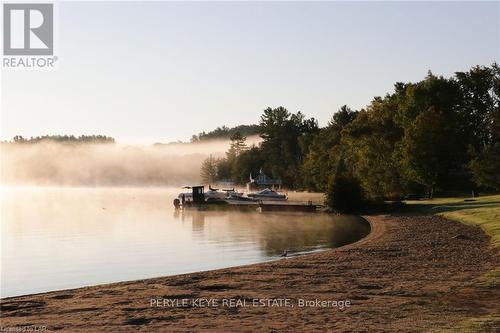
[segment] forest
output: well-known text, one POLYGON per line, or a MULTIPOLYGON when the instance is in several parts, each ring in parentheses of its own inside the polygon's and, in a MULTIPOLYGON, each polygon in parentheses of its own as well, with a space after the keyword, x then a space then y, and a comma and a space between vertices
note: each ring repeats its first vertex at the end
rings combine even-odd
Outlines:
POLYGON ((19 135, 13 136, 12 143, 18 143, 22 144, 24 143, 28 144, 44 142, 69 143, 86 143, 84 144, 93 143, 97 144, 106 143, 115 143, 115 139, 111 137, 103 135, 83 135, 79 136, 69 135, 47 135, 25 138, 19 135))
POLYGON ((262 142, 257 145, 247 146, 246 134, 234 129, 230 134, 231 145, 224 158, 209 157, 202 163, 201 174, 203 181, 210 183, 220 180, 231 180, 242 185, 248 181, 250 173, 256 174, 260 169, 272 177, 281 179, 288 189, 319 191, 327 193, 327 204, 345 211, 354 210, 367 201, 396 200, 411 196, 423 196, 432 198, 435 194, 466 193, 500 190, 500 67, 496 62, 489 66, 475 66, 464 72, 457 72, 451 77, 436 76, 430 70, 423 81, 412 83, 396 82, 393 91, 382 97, 376 97, 362 110, 353 110, 345 105, 335 112, 326 127, 320 128, 316 119, 307 117, 301 112, 292 113, 284 107, 268 108, 263 111, 257 127, 262 142))
POLYGON ((246 137, 249 136, 256 135, 260 134, 260 129, 259 125, 241 125, 231 128, 224 125, 216 128, 216 129, 207 133, 203 131, 196 135, 192 135, 190 142, 192 143, 196 143, 201 141, 205 141, 217 139, 228 139, 232 136, 236 134, 241 135, 246 137))

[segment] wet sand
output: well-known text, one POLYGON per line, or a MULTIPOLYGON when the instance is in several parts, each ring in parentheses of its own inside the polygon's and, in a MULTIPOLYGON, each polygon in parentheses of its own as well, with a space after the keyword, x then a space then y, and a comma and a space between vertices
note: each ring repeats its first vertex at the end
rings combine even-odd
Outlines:
MULTIPOLYGON (((353 332, 419 332, 452 327, 466 318, 499 314, 500 288, 477 283, 479 277, 487 271, 500 266, 499 251, 490 246, 488 237, 477 227, 468 226, 435 216, 367 216, 373 228, 371 234, 357 243, 324 252, 266 263, 206 272, 119 283, 3 299, 1 303, 2 313, 1 327, 5 330, 17 326, 43 326, 47 331, 84 332, 154 331, 169 332, 305 332, 310 331, 353 332), (277 305, 277 299, 288 299, 288 306, 254 306, 254 299, 264 302, 272 298, 271 305, 277 305), (305 307, 298 307, 300 300, 331 302, 305 307), (202 308, 200 298, 217 300, 217 305, 202 308), (341 309, 333 301, 349 301, 351 306, 341 309), (239 306, 231 307, 224 300, 240 301, 239 306)), ((500 330, 500 320, 490 323, 489 331, 500 330)))

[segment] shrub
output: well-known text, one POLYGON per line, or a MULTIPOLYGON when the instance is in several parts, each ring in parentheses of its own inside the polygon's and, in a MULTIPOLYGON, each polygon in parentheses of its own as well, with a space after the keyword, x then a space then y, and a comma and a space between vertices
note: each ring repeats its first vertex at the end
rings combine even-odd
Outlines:
POLYGON ((329 208, 340 213, 353 213, 358 211, 362 206, 364 202, 364 193, 359 180, 353 177, 339 176, 332 180, 328 186, 326 202, 329 208))

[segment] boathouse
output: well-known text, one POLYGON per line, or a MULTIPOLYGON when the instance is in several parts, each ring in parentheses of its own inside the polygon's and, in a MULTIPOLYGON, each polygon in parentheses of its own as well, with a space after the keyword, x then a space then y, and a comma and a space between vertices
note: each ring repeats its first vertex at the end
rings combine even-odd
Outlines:
POLYGON ((269 188, 274 189, 280 189, 283 182, 279 179, 273 179, 268 176, 260 169, 259 174, 254 178, 253 179, 251 172, 250 175, 250 180, 247 184, 247 190, 249 191, 259 189, 269 188))

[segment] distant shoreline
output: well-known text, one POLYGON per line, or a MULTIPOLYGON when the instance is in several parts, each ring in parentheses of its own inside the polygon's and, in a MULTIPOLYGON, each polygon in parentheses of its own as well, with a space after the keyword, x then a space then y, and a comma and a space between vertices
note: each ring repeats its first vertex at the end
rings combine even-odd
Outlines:
POLYGON ((363 329, 391 331, 410 330, 423 330, 452 327, 459 320, 494 311, 500 291, 471 281, 477 280, 485 272, 499 265, 498 250, 489 246, 489 238, 479 229, 435 216, 413 215, 366 216, 372 227, 372 232, 360 241, 332 250, 271 262, 211 271, 126 282, 2 299, 2 328, 28 324, 46 326, 47 330, 78 331, 126 331, 145 325, 151 330, 197 331, 202 330, 269 330, 292 331, 299 326, 303 331, 326 330, 356 330, 363 329), (292 305, 301 299, 311 301, 307 307, 292 306, 200 307, 196 301, 200 299, 235 300, 266 300, 289 299, 292 305), (187 299, 196 302, 188 307, 157 307, 150 304, 156 299, 187 299), (337 302, 350 300, 350 306, 339 310, 337 302), (314 306, 322 301, 329 301, 338 307, 314 306), (475 302, 463 302, 473 297, 475 302), (455 235, 465 235, 463 239, 455 235))

